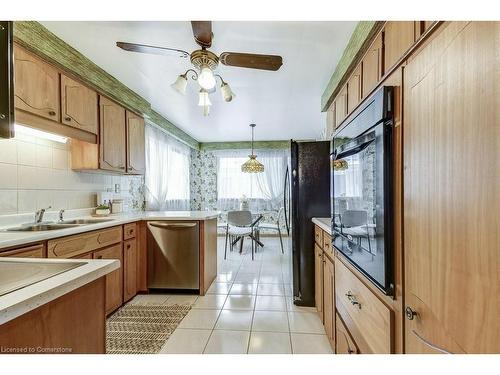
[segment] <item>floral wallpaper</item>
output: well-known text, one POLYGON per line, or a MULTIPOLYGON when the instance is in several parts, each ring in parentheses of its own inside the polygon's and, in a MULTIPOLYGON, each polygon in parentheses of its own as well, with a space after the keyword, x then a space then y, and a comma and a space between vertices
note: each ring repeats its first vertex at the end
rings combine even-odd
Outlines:
MULTIPOLYGON (((191 210, 218 210, 217 203, 217 157, 213 151, 198 150, 192 149, 191 154, 190 179, 190 200, 191 210)), ((278 212, 274 211, 261 212, 264 216, 261 222, 272 223, 276 223, 278 212)), ((283 217, 280 223, 280 227, 282 234, 286 235, 286 226, 283 217)), ((225 223, 227 213, 222 211, 218 219, 225 223)), ((276 231, 271 231, 271 233, 276 233, 276 231)), ((223 232, 223 230, 218 231, 223 232)))

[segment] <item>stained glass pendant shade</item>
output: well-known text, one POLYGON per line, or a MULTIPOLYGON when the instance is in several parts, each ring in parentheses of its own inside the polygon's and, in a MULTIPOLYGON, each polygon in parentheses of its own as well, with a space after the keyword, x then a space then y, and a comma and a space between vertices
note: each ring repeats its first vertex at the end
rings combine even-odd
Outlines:
POLYGON ((247 173, 260 173, 264 171, 264 165, 257 160, 257 155, 254 155, 253 140, 254 142, 254 129, 256 125, 254 124, 249 124, 252 129, 252 136, 251 147, 252 151, 250 156, 249 154, 249 160, 244 163, 241 167, 242 172, 247 173))

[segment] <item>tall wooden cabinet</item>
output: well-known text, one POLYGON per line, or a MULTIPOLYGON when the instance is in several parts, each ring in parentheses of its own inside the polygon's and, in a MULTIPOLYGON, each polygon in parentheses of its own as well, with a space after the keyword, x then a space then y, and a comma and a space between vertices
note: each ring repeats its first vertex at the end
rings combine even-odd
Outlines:
POLYGON ((58 70, 16 45, 14 47, 14 62, 15 70, 14 85, 15 107, 19 109, 38 116, 55 121, 60 121, 60 112, 59 105, 60 101, 59 78, 59 74, 58 70))
POLYGON ((498 214, 500 210, 500 191, 497 183, 500 172, 499 154, 500 84, 500 22, 451 22, 444 25, 442 31, 421 51, 410 60, 404 72, 404 216, 406 329, 405 336, 406 353, 432 353, 445 351, 456 353, 500 353, 500 289, 499 274, 500 254, 498 242, 498 214))
POLYGON ((328 338, 333 349, 335 346, 335 301, 334 278, 334 263, 328 256, 324 255, 323 264, 323 318, 325 331, 328 338))
POLYGON ((324 318, 323 315, 323 250, 316 243, 314 247, 315 257, 315 300, 316 308, 322 322, 324 318))
POLYGON ((61 122, 66 125, 80 129, 94 134, 98 134, 98 126, 99 122, 98 115, 98 94, 94 91, 88 88, 82 84, 61 73, 61 122))

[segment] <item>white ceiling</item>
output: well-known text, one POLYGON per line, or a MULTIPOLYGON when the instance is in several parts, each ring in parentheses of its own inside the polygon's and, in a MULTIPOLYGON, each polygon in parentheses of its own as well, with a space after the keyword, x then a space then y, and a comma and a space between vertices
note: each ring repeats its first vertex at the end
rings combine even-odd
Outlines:
POLYGON ((203 117, 201 108, 197 106, 198 84, 190 79, 186 96, 180 95, 169 86, 177 77, 191 66, 189 60, 173 57, 140 54, 124 51, 115 46, 115 41, 123 41, 183 49, 189 52, 199 48, 193 38, 190 22, 68 22, 58 21, 40 23, 151 103, 153 109, 200 142, 249 140, 250 134, 249 123, 257 123, 255 134, 256 140, 310 139, 319 137, 325 123, 325 114, 320 112, 320 98, 354 29, 356 22, 237 22, 217 21, 213 22, 214 39, 210 50, 219 55, 223 51, 274 54, 283 56, 283 66, 276 72, 231 67, 219 65, 217 71, 230 85, 237 97, 228 104, 221 99, 219 91, 211 95, 212 104, 210 116, 203 117))

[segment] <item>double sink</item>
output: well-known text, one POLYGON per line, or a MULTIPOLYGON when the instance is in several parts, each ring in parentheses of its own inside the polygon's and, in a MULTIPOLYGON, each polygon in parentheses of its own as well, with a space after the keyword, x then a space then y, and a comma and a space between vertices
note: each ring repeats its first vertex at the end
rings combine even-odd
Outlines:
POLYGON ((57 222, 46 222, 31 224, 25 224, 15 227, 7 228, 2 231, 8 232, 26 232, 43 231, 58 230, 62 229, 75 227, 92 224, 95 224, 112 221, 114 219, 75 219, 73 220, 65 220, 57 222))

